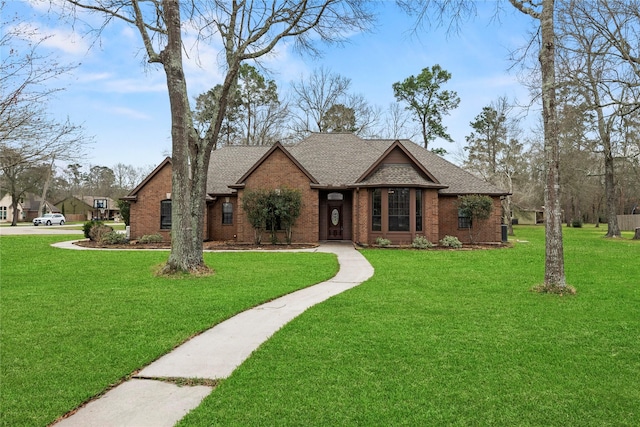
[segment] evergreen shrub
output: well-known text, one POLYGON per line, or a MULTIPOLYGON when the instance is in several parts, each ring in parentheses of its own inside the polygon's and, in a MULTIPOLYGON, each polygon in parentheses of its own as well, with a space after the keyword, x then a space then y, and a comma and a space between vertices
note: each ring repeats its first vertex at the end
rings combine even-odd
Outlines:
POLYGON ((414 248, 421 249, 425 249, 432 248, 434 245, 424 236, 416 236, 413 241, 412 243, 412 247, 414 248))
POLYGON ((462 248, 462 244, 457 237, 448 235, 447 234, 444 238, 439 241, 440 245, 444 247, 458 248, 462 248))

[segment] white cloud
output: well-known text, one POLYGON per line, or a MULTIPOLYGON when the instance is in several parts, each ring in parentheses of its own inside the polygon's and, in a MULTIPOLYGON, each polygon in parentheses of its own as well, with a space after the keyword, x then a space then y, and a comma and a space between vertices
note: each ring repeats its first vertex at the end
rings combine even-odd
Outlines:
POLYGON ((102 89, 107 92, 124 94, 139 93, 151 93, 166 92, 167 88, 165 83, 156 79, 152 79, 148 81, 137 79, 116 79, 105 82, 102 86, 102 89))
POLYGON ((103 81, 107 80, 112 77, 111 73, 104 72, 100 72, 96 73, 89 72, 87 73, 79 74, 77 82, 82 83, 91 83, 103 81))
POLYGON ((9 32, 13 32, 33 44, 38 44, 43 47, 63 52, 64 53, 74 55, 83 55, 87 53, 90 46, 81 36, 72 30, 57 28, 49 28, 39 23, 31 22, 23 22, 18 25, 7 27, 5 31, 9 32))
POLYGON ((128 118, 138 120, 152 120, 153 116, 140 111, 125 107, 113 106, 104 110, 108 113, 111 113, 116 115, 128 117, 128 118))

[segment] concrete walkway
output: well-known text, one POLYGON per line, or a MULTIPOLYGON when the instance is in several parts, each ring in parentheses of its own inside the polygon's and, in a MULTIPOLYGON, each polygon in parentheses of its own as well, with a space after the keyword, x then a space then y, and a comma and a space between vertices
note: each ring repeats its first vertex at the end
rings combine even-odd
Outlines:
POLYGON ((97 426, 102 427, 117 426, 154 427, 173 426, 190 411, 199 405, 212 390, 210 386, 179 386, 161 379, 191 378, 215 380, 228 377, 257 348, 283 326, 310 307, 362 283, 374 274, 373 268, 351 243, 327 243, 309 251, 336 253, 341 269, 332 279, 287 295, 239 314, 202 333, 146 367, 131 379, 109 391, 104 395, 81 408, 74 414, 55 425, 61 427, 80 426, 84 427, 97 426))

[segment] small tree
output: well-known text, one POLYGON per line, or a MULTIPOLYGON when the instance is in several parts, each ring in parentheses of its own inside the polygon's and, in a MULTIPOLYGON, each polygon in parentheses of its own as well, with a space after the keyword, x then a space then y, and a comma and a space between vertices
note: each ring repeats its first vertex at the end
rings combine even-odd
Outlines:
POLYGON ((260 189, 255 190, 248 190, 244 192, 242 203, 242 207, 246 215, 249 222, 254 230, 254 240, 255 244, 261 244, 262 235, 266 227, 268 212, 268 200, 269 194, 266 190, 260 189))
POLYGON ((475 243, 475 237, 473 231, 474 225, 477 220, 485 220, 490 218, 493 208, 493 201, 491 197, 484 195, 479 195, 470 195, 460 196, 458 205, 459 213, 463 216, 470 218, 469 234, 471 243, 475 243))
POLYGON ((251 225, 254 229, 255 233, 255 243, 260 245, 263 231, 267 228, 271 234, 271 243, 277 243, 277 233, 278 229, 284 229, 287 243, 291 244, 292 229, 301 213, 302 203, 302 197, 299 190, 285 188, 281 189, 267 190, 261 189, 245 191, 243 198, 243 208, 251 225))
POLYGON ((130 225, 130 203, 124 200, 118 200, 117 203, 118 209, 119 207, 120 214, 126 226, 130 225))
POLYGON ((281 226, 285 229, 287 244, 290 244, 292 239, 292 229, 298 217, 300 216, 302 207, 302 196, 300 191, 295 189, 289 189, 285 188, 280 190, 280 193, 278 198, 278 208, 277 213, 280 219, 281 226))

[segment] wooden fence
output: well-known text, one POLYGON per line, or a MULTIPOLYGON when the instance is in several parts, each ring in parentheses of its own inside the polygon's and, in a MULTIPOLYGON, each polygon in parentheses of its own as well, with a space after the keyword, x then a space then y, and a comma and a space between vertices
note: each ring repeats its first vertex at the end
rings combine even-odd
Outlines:
POLYGON ((617 215, 618 225, 621 231, 633 231, 637 228, 640 228, 640 214, 638 215, 617 215))

